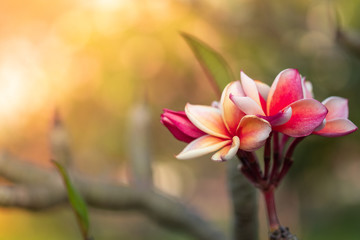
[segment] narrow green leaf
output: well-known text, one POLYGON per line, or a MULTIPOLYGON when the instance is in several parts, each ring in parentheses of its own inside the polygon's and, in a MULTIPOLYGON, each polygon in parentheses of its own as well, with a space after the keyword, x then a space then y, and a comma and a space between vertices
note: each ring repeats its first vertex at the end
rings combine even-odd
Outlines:
POLYGON ((91 239, 89 236, 89 223, 88 212, 87 207, 85 202, 81 196, 74 187, 72 183, 66 170, 59 162, 53 161, 53 162, 60 174, 63 180, 66 187, 69 201, 75 214, 82 234, 84 239, 85 240, 91 239))
POLYGON ((195 37, 191 35, 186 33, 182 33, 182 35, 188 44, 191 48, 196 57, 206 74, 212 85, 215 89, 216 92, 220 95, 225 86, 230 82, 235 80, 233 73, 231 69, 228 64, 222 56, 208 45, 202 41, 195 37))

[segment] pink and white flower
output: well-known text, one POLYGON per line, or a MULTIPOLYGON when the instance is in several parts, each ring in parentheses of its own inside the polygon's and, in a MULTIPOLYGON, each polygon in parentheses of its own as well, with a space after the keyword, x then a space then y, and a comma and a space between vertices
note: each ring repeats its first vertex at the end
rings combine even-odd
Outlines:
POLYGON ((234 94, 244 96, 244 92, 239 82, 232 82, 226 86, 222 94, 219 106, 217 107, 187 104, 185 108, 185 113, 188 118, 195 126, 206 134, 196 139, 188 144, 183 151, 176 156, 179 159, 188 159, 198 157, 215 151, 217 152, 210 158, 215 161, 225 161, 230 159, 235 156, 239 149, 247 151, 253 151, 263 146, 271 131, 271 125, 265 120, 253 115, 247 115, 238 109, 229 98, 230 94, 234 94))
POLYGON ((253 80, 241 71, 241 83, 246 96, 238 95, 234 94, 230 95, 231 99, 240 110, 247 114, 252 114, 267 120, 271 123, 273 130, 294 137, 302 137, 310 135, 323 121, 328 111, 324 105, 314 99, 308 98, 306 100, 303 85, 303 81, 299 73, 296 69, 286 69, 279 73, 272 84, 271 88, 262 82, 253 80))

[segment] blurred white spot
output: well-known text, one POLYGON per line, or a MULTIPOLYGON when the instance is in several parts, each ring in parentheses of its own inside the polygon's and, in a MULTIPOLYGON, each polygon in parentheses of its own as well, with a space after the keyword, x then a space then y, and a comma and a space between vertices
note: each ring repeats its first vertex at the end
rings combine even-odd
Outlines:
POLYGON ((194 188, 195 177, 193 173, 190 169, 174 164, 163 162, 157 162, 153 166, 154 185, 159 189, 171 195, 179 197, 185 193, 193 192, 194 188))

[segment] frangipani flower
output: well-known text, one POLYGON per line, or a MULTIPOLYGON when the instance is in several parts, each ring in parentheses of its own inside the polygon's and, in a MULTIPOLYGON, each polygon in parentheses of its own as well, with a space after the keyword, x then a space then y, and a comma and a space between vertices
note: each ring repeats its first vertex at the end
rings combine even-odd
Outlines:
POLYGON ((271 131, 271 126, 267 121, 253 115, 246 115, 237 108, 232 102, 229 97, 230 94, 245 96, 243 91, 239 82, 232 82, 225 87, 218 107, 186 104, 185 113, 188 118, 195 126, 206 134, 189 143, 181 153, 176 156, 179 159, 186 159, 193 158, 217 151, 211 158, 213 161, 223 161, 231 159, 236 154, 239 149, 247 151, 253 151, 263 146, 271 131))
MULTIPOLYGON (((343 136, 351 133, 357 130, 357 126, 348 119, 349 112, 348 107, 348 100, 341 97, 333 96, 326 99, 321 103, 329 110, 323 123, 323 124, 314 131, 313 134, 319 135, 327 137, 332 137, 343 136)), ((313 98, 314 95, 312 91, 312 85, 309 81, 305 81, 303 78, 303 84, 304 92, 307 98, 313 98)))
POLYGON ((167 127, 170 132, 172 133, 175 138, 181 141, 188 143, 206 134, 207 133, 205 133, 199 129, 189 120, 184 111, 174 111, 167 109, 163 109, 164 113, 161 115, 161 119, 160 121, 163 125, 167 127))
POLYGON ((247 114, 252 114, 265 119, 270 122, 274 131, 280 132, 293 137, 301 137, 309 135, 322 123, 327 113, 326 107, 316 100, 311 98, 305 99, 304 96, 303 82, 299 73, 296 69, 286 69, 279 73, 272 84, 271 88, 262 82, 253 80, 241 71, 241 83, 246 96, 243 96, 234 94, 230 95, 231 99, 241 111, 247 114))

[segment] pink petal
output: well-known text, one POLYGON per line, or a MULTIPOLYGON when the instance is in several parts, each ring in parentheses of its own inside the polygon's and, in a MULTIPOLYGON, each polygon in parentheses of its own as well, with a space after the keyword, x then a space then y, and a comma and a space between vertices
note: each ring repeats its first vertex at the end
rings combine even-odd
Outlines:
POLYGON ((313 91, 313 87, 311 82, 310 81, 306 81, 305 78, 305 77, 302 78, 303 92, 304 98, 314 98, 313 91))
POLYGON ((177 155, 176 158, 181 159, 188 159, 198 157, 215 151, 231 143, 231 140, 226 140, 215 137, 208 135, 206 135, 196 139, 187 145, 182 152, 177 155))
POLYGON ((207 106, 195 105, 187 104, 185 107, 185 112, 190 121, 198 128, 208 134, 211 135, 222 138, 229 138, 229 134, 223 121, 220 109, 207 106))
POLYGON ((326 107, 328 109, 328 113, 326 117, 326 118, 328 121, 333 119, 342 118, 348 118, 348 100, 344 98, 338 97, 334 97, 334 96, 326 99, 322 102, 326 107))
POLYGON ((253 100, 260 106, 261 106, 261 103, 258 89, 256 84, 254 80, 249 77, 248 77, 242 70, 240 74, 241 78, 241 83, 244 90, 245 94, 253 100))
POLYGON ((175 111, 168 109, 163 109, 164 113, 161 116, 161 121, 172 133, 171 129, 177 128, 179 131, 186 135, 187 135, 193 139, 191 141, 199 137, 204 135, 205 133, 199 129, 189 120, 184 111, 175 111))
POLYGON ((301 137, 309 135, 320 125, 321 125, 328 111, 324 105, 314 99, 301 99, 289 105, 292 109, 292 115, 289 121, 282 125, 272 128, 276 131, 281 132, 292 137, 301 137))
POLYGON ((343 136, 351 133, 357 130, 357 126, 347 119, 336 119, 328 121, 327 121, 324 128, 319 131, 314 132, 314 134, 323 136, 328 137, 332 137, 343 136))
POLYGON ((244 97, 233 95, 231 93, 230 98, 235 105, 243 112, 249 115, 259 115, 264 116, 265 114, 262 109, 252 98, 248 97, 244 97))
POLYGON ((257 115, 257 116, 262 118, 269 122, 273 127, 276 126, 278 126, 284 124, 289 121, 292 115, 292 108, 290 107, 288 107, 282 110, 278 113, 272 116, 261 116, 257 115))
POLYGON ((275 79, 270 89, 267 101, 267 109, 268 115, 275 115, 281 110, 288 106, 292 103, 298 100, 303 98, 303 91, 301 77, 297 69, 286 69, 279 73, 275 79))
POLYGON ((247 151, 253 151, 263 146, 271 131, 271 127, 269 123, 265 120, 257 117, 253 115, 246 115, 248 116, 243 117, 240 124, 238 136, 240 137, 240 149, 247 151))
POLYGON ((233 135, 235 135, 239 124, 241 119, 245 114, 238 108, 235 105, 230 99, 230 95, 234 94, 238 96, 244 96, 244 93, 241 87, 241 85, 239 81, 235 81, 228 84, 223 91, 220 102, 221 109, 222 113, 222 117, 226 127, 227 127, 228 131, 233 135))
POLYGON ((172 134, 175 138, 181 141, 188 143, 194 140, 195 139, 187 135, 182 131, 181 131, 166 117, 162 117, 160 121, 161 121, 162 124, 168 128, 168 129, 172 134))
POLYGON ((232 144, 224 147, 214 154, 211 158, 212 160, 217 161, 224 161, 231 160, 236 154, 239 148, 240 144, 240 139, 236 136, 234 136, 232 140, 232 144))

